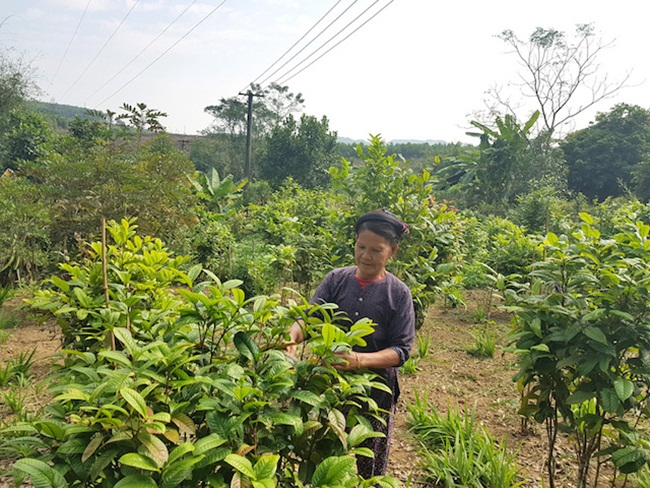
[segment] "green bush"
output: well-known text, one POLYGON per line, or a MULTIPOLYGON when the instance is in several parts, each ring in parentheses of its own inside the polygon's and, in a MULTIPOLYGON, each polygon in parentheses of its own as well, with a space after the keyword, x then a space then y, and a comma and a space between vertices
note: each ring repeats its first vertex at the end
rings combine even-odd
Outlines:
POLYGON ((109 223, 110 242, 105 251, 107 264, 102 265, 103 245, 94 242, 87 260, 62 265, 63 276, 53 276, 31 302, 34 307, 52 314, 62 323, 67 344, 61 369, 52 381, 53 402, 47 409, 48 415, 29 422, 19 422, 2 431, 3 450, 19 458, 13 465, 17 484, 28 476, 35 486, 158 486, 165 487, 228 486, 343 487, 397 486, 396 480, 386 476, 364 481, 357 476, 353 456, 372 455, 361 443, 376 435, 359 406, 369 400, 370 388, 384 388, 370 372, 340 373, 332 366, 335 351, 349 350, 372 331, 372 324, 363 319, 345 330, 335 325, 335 314, 332 305, 312 306, 303 301, 282 306, 274 296, 245 296, 238 281, 221 282, 214 274, 197 266, 183 270, 187 257, 172 257, 158 239, 137 236, 131 222, 109 223), (295 358, 284 353, 289 326, 301 318, 306 342, 295 358))

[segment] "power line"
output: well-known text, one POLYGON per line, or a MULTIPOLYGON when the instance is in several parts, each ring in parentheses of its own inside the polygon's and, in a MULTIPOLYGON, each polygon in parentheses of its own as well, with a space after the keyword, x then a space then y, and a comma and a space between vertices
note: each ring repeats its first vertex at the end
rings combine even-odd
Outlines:
MULTIPOLYGON (((277 59, 263 72, 256 78, 251 82, 251 85, 255 83, 271 69, 298 44, 315 28, 323 21, 338 4, 340 4, 341 0, 338 0, 310 29, 277 59)), ((268 77, 272 76, 280 69, 293 59, 309 45, 309 43, 300 50, 300 51, 279 68, 268 77)), ((323 31, 320 32, 310 43, 314 41, 323 31)), ((267 76, 260 84, 263 84, 268 78, 267 76)), ((347 11, 357 0, 345 10, 347 11)), ((245 89, 239 90, 244 92, 245 89)), ((339 15, 335 21, 340 17, 339 15)), ((329 26, 324 29, 325 31, 329 26)))
POLYGON ((73 34, 69 42, 52 78, 48 86, 52 86, 53 83, 67 55, 72 43, 78 32, 80 26, 85 16, 90 4, 92 0, 88 0, 88 1, 79 21, 73 34))
POLYGON ((135 0, 134 4, 113 32, 109 37, 102 47, 90 62, 79 76, 63 95, 61 98, 65 98, 66 96, 72 89, 80 80, 103 51, 110 41, 114 36, 129 16, 134 9, 137 4, 139 0, 135 0))
POLYGON ((154 64, 159 60, 193 31, 216 11, 224 4, 225 4, 227 0, 224 0, 205 16, 186 33, 155 59, 138 73, 114 92, 99 103, 98 106, 103 104, 114 96, 120 91, 127 86, 136 79, 154 64))
POLYGON ((193 0, 173 21, 169 24, 146 46, 132 59, 123 67, 101 86, 88 96, 86 98, 84 101, 84 106, 88 99, 93 97, 97 93, 105 87, 118 76, 135 61, 164 34, 174 24, 195 4, 197 0, 193 0))
POLYGON ((366 9, 358 16, 354 20, 348 24, 339 32, 306 58, 284 75, 283 79, 277 81, 279 85, 285 84, 296 76, 304 71, 311 66, 325 55, 342 43, 364 26, 391 4, 395 0, 391 0, 368 19, 342 39, 302 69, 288 78, 284 78, 285 77, 308 59, 337 36, 375 5, 380 0, 376 0, 371 6, 366 9))

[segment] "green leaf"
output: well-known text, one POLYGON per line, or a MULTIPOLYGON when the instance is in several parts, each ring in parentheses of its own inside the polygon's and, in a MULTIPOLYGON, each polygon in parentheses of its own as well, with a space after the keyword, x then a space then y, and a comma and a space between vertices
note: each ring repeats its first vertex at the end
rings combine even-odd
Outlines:
POLYGON ((267 416, 274 424, 283 425, 288 425, 292 426, 296 428, 300 428, 303 422, 301 417, 294 415, 286 413, 280 412, 273 412, 267 416))
POLYGON ((216 434, 211 434, 196 441, 194 445, 195 449, 195 455, 203 454, 210 450, 214 449, 220 446, 226 442, 223 438, 216 434))
POLYGON ((537 344, 531 347, 530 349, 534 351, 537 351, 549 353, 551 351, 550 350, 547 344, 542 344, 544 343, 540 344, 537 344))
POLYGON ((628 474, 636 472, 642 468, 647 463, 647 452, 642 448, 635 446, 627 446, 622 449, 616 451, 612 453, 611 457, 614 464, 624 474, 628 474))
POLYGON ((192 467, 204 458, 202 456, 195 457, 178 462, 171 465, 163 471, 161 488, 175 488, 181 485, 181 482, 190 477, 192 472, 192 467))
POLYGON ((631 397, 634 391, 634 386, 633 382, 629 380, 624 378, 620 378, 614 382, 614 388, 619 399, 619 400, 624 401, 631 397))
POLYGON ((115 351, 105 350, 98 353, 98 357, 107 359, 112 362, 118 364, 127 368, 132 368, 133 366, 131 362, 122 351, 115 351))
POLYGON ((229 464, 239 472, 250 478, 255 479, 255 474, 251 462, 246 458, 240 455, 232 453, 225 457, 225 462, 229 464))
POLYGON ((138 438, 147 449, 151 455, 151 457, 160 468, 168 461, 169 453, 166 446, 162 440, 156 436, 144 431, 139 431, 138 438))
POLYGON ((222 286, 224 290, 226 290, 233 289, 242 285, 244 281, 236 279, 232 279, 225 282, 222 286))
POLYGON ((240 331, 235 334, 233 340, 234 344, 237 349, 240 353, 242 355, 251 361, 255 361, 259 353, 259 348, 247 333, 240 331))
POLYGON ((600 395, 602 402, 601 402, 603 407, 606 412, 611 413, 616 413, 620 407, 621 403, 616 392, 613 388, 606 388, 601 391, 600 395))
POLYGON ((157 484, 153 479, 148 476, 140 474, 135 475, 130 475, 123 478, 116 483, 112 488, 157 488, 157 484))
POLYGON ((374 431, 368 427, 362 424, 357 424, 350 432, 348 435, 348 444, 351 446, 357 446, 367 439, 377 437, 384 437, 384 434, 374 431))
POLYGON ((540 318, 536 317, 531 321, 529 325, 531 330, 538 338, 542 338, 541 326, 541 322, 540 318))
POLYGON ((158 472, 159 468, 157 464, 150 458, 137 453, 127 453, 120 457, 119 462, 124 465, 133 467, 144 470, 158 472))
POLYGON ((52 276, 51 279, 52 283, 64 292, 66 293, 69 291, 70 287, 68 283, 59 277, 57 276, 52 276))
POLYGON ((196 279, 197 279, 200 274, 202 270, 202 265, 198 264, 197 264, 190 269, 187 274, 193 284, 196 279))
POLYGON ((258 460, 253 468, 255 473, 254 479, 259 480, 271 478, 274 476, 277 469, 277 465, 280 458, 280 455, 263 455, 258 460))
POLYGON ((81 458, 82 463, 86 462, 88 458, 92 456, 96 450, 101 444, 104 439, 104 435, 100 434, 95 435, 84 451, 81 458))
POLYGON ((582 391, 578 390, 567 397, 566 403, 570 405, 578 405, 590 400, 595 397, 595 392, 582 391))
POLYGON ((72 290, 79 303, 82 307, 87 308, 92 308, 92 301, 88 295, 80 288, 76 287, 72 290))
POLYGON ((316 487, 336 485, 342 484, 345 479, 356 474, 355 459, 349 456, 335 457, 334 456, 325 459, 320 463, 312 478, 312 486, 316 487))
POLYGON ((65 438, 65 431, 63 427, 59 424, 53 421, 40 421, 34 423, 34 425, 42 435, 63 441, 65 438))
POLYGON ((146 403, 143 397, 136 391, 130 388, 123 388, 120 390, 120 394, 127 402, 132 407, 143 417, 147 417, 146 403))
POLYGON ((591 225, 595 222, 594 221, 593 217, 589 214, 585 212, 579 212, 579 216, 582 221, 590 225, 591 225))
POLYGON ((291 393, 291 397, 309 405, 314 406, 318 406, 322 401, 320 396, 312 392, 305 390, 296 390, 291 393))
POLYGON ((171 464, 182 457, 186 454, 195 450, 195 445, 188 441, 176 447, 170 452, 167 464, 171 465, 171 464))
POLYGON ((597 342, 606 345, 610 345, 604 333, 599 328, 595 327, 587 327, 582 331, 585 336, 597 342))
POLYGON ((68 484, 60 473, 44 462, 36 459, 24 458, 25 459, 20 459, 14 463, 14 469, 24 472, 29 476, 35 488, 67 488, 68 484))

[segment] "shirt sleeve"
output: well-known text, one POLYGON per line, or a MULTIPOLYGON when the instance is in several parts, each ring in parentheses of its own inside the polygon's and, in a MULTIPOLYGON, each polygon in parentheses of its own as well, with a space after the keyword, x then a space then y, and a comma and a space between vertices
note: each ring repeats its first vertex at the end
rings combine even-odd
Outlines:
POLYGON ((412 298, 410 292, 407 287, 399 301, 391 325, 391 338, 388 347, 396 351, 399 357, 399 366, 403 365, 410 356, 411 351, 413 347, 415 336, 415 316, 412 298))

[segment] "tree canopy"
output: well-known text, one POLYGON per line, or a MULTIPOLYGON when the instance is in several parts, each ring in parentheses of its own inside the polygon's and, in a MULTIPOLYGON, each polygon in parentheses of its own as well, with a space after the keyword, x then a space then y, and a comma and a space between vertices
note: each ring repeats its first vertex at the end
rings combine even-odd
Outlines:
POLYGON ((640 184, 642 180, 634 179, 634 174, 641 175, 645 174, 643 169, 650 153, 650 110, 634 105, 618 104, 608 112, 597 114, 595 122, 588 127, 568 135, 560 144, 565 154, 569 171, 568 176, 569 189, 582 193, 590 198, 604 199, 621 195, 628 189, 646 191, 640 184))

